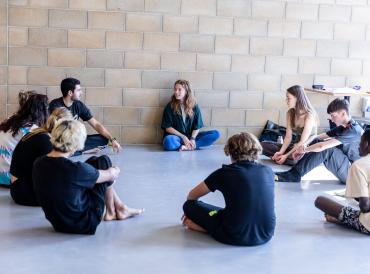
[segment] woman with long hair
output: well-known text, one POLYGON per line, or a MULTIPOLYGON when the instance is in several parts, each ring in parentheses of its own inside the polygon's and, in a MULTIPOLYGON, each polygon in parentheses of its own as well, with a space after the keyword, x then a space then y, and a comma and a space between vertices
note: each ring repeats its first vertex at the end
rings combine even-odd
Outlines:
POLYGON ((71 112, 65 108, 57 108, 52 112, 44 126, 32 130, 21 139, 15 148, 13 154, 10 167, 11 179, 10 193, 15 203, 28 206, 38 206, 39 204, 35 196, 33 188, 32 170, 35 160, 39 157, 48 154, 52 149, 52 145, 50 141, 50 134, 57 121, 64 119, 71 120, 73 119, 71 112))
POLYGON ((164 131, 163 145, 165 150, 171 151, 176 150, 193 150, 212 145, 220 136, 218 131, 214 130, 199 132, 200 128, 203 128, 203 123, 200 109, 196 102, 196 100, 191 89, 188 81, 184 80, 177 80, 174 85, 174 92, 171 98, 171 100, 164 109, 161 126, 164 131))
POLYGON ((44 125, 48 116, 48 99, 46 95, 39 94, 31 94, 24 104, 20 106, 19 110, 13 115, 0 124, 0 185, 9 186, 11 176, 9 171, 13 152, 20 139, 32 129, 44 125))
POLYGON ((286 102, 289 109, 286 116, 286 123, 287 129, 284 137, 283 144, 278 144, 277 142, 265 141, 261 143, 263 150, 263 154, 269 157, 278 164, 283 164, 294 165, 299 158, 294 155, 295 150, 301 145, 306 143, 310 137, 317 134, 317 114, 304 91, 303 87, 296 85, 287 89, 286 96, 286 102), (298 137, 295 144, 292 144, 292 140, 293 132, 295 132, 298 137))

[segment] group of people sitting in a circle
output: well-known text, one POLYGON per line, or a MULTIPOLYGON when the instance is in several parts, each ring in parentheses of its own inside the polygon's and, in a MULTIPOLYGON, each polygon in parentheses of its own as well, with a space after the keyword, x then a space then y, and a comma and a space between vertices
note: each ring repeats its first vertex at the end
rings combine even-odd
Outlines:
MULTIPOLYGON (((325 133, 317 135, 317 116, 302 87, 294 86, 287 90, 286 97, 288 107, 287 118, 287 129, 283 144, 272 142, 259 142, 255 135, 245 132, 234 135, 228 139, 224 149, 226 155, 230 156, 231 164, 222 166, 189 192, 187 199, 183 206, 183 224, 191 230, 208 233, 218 241, 234 245, 257 245, 265 243, 273 237, 276 221, 274 203, 274 181, 299 182, 302 176, 322 163, 342 182, 347 184, 346 196, 359 199, 359 210, 344 206, 326 197, 320 197, 315 201, 316 206, 325 212, 327 220, 348 226, 367 234, 370 230, 370 155, 370 132, 366 132, 350 117, 349 104, 346 100, 336 99, 329 104, 327 111, 336 126, 325 133), (278 164, 293 165, 290 171, 274 174, 271 168, 258 162, 262 152, 278 164), (224 195, 225 209, 199 201, 200 197, 217 190, 224 195), (299 135, 296 142, 292 143, 293 132, 299 135)), ((27 206, 40 206, 55 230, 61 232, 83 234, 94 234, 101 220, 123 220, 143 213, 144 209, 131 208, 122 202, 113 187, 120 173, 119 167, 113 165, 108 155, 94 156, 82 162, 69 157, 80 155, 83 151, 102 146, 110 145, 118 153, 121 149, 120 144, 104 126, 94 118, 89 109, 80 99, 82 91, 79 80, 67 77, 61 83, 62 97, 55 99, 48 104, 47 96, 31 91, 19 93, 19 110, 0 124, 0 185, 10 188, 10 194, 15 203, 27 206), (85 127, 79 118, 90 124, 99 134, 87 135, 85 127)), ((173 96, 164 109, 161 126, 164 131, 163 148, 168 151, 184 151, 195 150, 212 145, 221 136, 217 130, 199 131, 203 126, 201 111, 187 80, 177 80, 174 85, 173 96)))

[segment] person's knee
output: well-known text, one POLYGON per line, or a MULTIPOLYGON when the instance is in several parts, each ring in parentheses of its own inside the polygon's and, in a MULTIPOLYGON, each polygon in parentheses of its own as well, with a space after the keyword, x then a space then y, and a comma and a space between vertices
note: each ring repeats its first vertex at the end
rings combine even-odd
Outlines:
POLYGON ((106 155, 103 155, 97 158, 99 159, 97 159, 98 163, 99 169, 101 169, 105 170, 111 167, 112 167, 112 163, 110 157, 106 155))
POLYGON ((172 136, 166 136, 163 141, 163 146, 164 150, 169 151, 177 150, 179 148, 177 144, 174 141, 172 136))
POLYGON ((218 130, 213 130, 214 139, 217 140, 219 139, 221 134, 220 133, 218 130))
POLYGON ((316 198, 314 204, 316 208, 321 209, 324 202, 326 198, 322 196, 320 196, 316 198))
POLYGON ((195 201, 193 200, 187 200, 183 205, 183 210, 185 215, 189 217, 188 215, 191 215, 192 210, 194 207, 195 201))

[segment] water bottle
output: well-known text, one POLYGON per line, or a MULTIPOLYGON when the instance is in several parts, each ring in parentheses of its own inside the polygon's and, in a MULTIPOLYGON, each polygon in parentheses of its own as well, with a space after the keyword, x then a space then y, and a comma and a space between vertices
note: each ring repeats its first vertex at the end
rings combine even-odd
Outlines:
POLYGON ((281 145, 282 143, 283 145, 283 137, 281 136, 279 136, 277 140, 277 143, 281 145))

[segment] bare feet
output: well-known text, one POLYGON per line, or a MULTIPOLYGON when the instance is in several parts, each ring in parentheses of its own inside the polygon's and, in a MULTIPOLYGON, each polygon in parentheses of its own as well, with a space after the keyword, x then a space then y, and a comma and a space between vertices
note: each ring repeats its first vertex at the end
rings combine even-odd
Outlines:
POLYGON ((110 209, 107 207, 104 217, 104 221, 111 221, 117 219, 116 214, 116 212, 114 211, 111 210, 113 209, 110 209))
POLYGON ((184 215, 183 214, 182 219, 183 225, 187 227, 188 229, 199 232, 207 233, 207 231, 203 228, 195 223, 187 217, 184 215))
POLYGON ((126 205, 122 204, 124 205, 117 206, 115 209, 117 220, 124 220, 141 214, 146 210, 143 208, 139 209, 131 208, 126 205))
POLYGON ((336 223, 334 224, 338 224, 341 222, 336 218, 327 214, 323 215, 325 216, 327 222, 336 223))
POLYGON ((194 150, 194 149, 185 145, 182 145, 179 150, 180 151, 190 151, 194 150))

